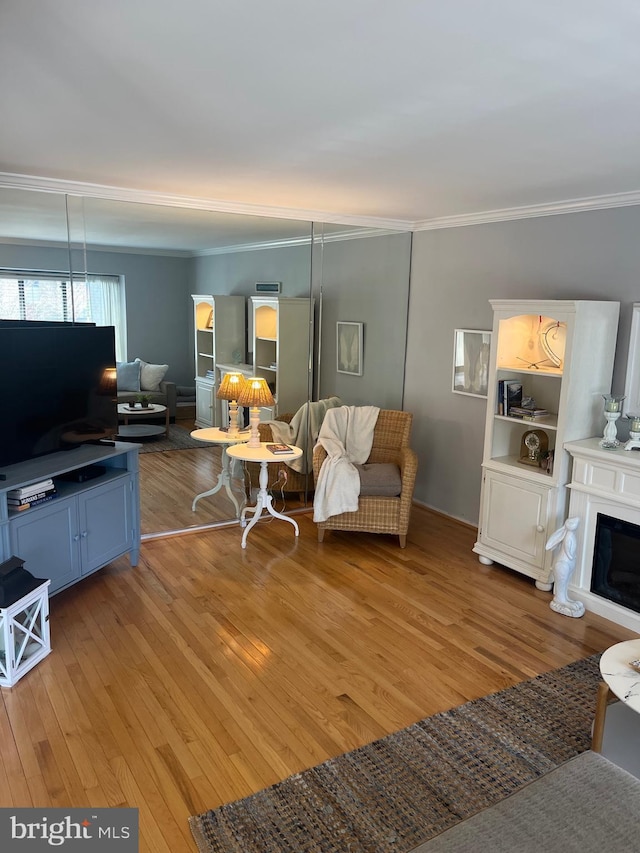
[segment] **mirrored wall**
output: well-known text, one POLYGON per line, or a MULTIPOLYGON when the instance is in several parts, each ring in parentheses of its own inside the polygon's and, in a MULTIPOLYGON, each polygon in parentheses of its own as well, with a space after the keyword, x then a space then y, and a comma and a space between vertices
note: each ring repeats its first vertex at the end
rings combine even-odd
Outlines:
MULTIPOLYGON (((159 535, 235 521, 238 506, 257 486, 257 472, 237 463, 230 471, 230 484, 196 501, 196 496, 212 491, 223 480, 223 445, 192 439, 191 432, 198 427, 196 409, 197 321, 194 296, 236 296, 244 307, 241 337, 215 368, 240 368, 250 372, 254 365, 254 297, 304 299, 305 312, 279 330, 280 341, 305 340, 307 382, 287 399, 286 411, 275 408, 276 416, 291 415, 304 403, 334 397, 349 405, 375 404, 385 408, 402 408, 411 235, 341 225, 229 214, 178 207, 0 188, 0 269, 53 272, 96 279, 117 277, 125 293, 124 360, 140 359, 151 365, 169 365, 164 381, 173 384, 169 434, 140 439, 142 536, 159 535), (278 286, 278 293, 257 293, 258 282, 278 286)), ((286 485, 275 479, 278 466, 273 464, 273 482, 268 483, 277 511, 290 512, 304 508, 312 498, 312 481, 293 478, 286 485)), ((228 403, 214 400, 216 426, 226 422, 228 403)), ((222 336, 229 330, 224 324, 217 332, 222 336)))

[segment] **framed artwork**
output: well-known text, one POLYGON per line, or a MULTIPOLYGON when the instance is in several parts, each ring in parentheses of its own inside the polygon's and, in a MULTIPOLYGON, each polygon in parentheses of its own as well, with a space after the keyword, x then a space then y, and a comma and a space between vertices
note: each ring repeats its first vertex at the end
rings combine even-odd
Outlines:
POLYGON ((486 398, 488 394, 488 374, 491 339, 492 333, 488 331, 480 330, 454 329, 454 336, 453 375, 452 391, 456 393, 486 398))
POLYGON ((211 310, 208 316, 206 327, 208 329, 212 329, 213 327, 213 310, 211 310))
POLYGON ((359 376, 363 376, 363 323, 357 322, 337 321, 337 372, 347 374, 359 376))
POLYGON ((633 303, 631 327, 626 374, 624 409, 626 414, 640 414, 640 303, 633 303))

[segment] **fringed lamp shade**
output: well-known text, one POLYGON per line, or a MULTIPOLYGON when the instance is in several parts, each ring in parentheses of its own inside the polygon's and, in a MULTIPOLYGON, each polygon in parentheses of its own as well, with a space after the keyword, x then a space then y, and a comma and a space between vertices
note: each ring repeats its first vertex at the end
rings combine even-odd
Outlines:
POLYGON ((258 426, 260 419, 260 415, 259 411, 260 407, 270 406, 274 405, 274 399, 265 379, 260 377, 253 377, 246 380, 244 385, 241 389, 237 401, 239 405, 250 407, 250 424, 251 428, 250 439, 248 443, 248 447, 260 447, 260 440, 258 426))
POLYGON ((234 436, 238 434, 240 430, 240 426, 238 422, 238 397, 246 382, 244 376, 238 372, 231 372, 225 374, 216 393, 217 398, 229 401, 229 435, 234 436))

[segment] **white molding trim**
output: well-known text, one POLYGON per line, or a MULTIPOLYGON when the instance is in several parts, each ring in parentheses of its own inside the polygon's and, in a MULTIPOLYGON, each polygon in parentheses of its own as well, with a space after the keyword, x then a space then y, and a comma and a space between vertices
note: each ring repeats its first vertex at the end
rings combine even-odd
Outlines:
POLYGON ((213 199, 188 197, 152 191, 72 181, 36 176, 0 172, 0 188, 18 189, 65 194, 75 196, 89 196, 95 198, 179 207, 227 213, 333 224, 340 224, 379 229, 383 232, 435 230, 589 211, 640 205, 640 190, 560 201, 550 203, 484 211, 414 221, 352 215, 320 210, 275 207, 213 199))
MULTIPOLYGON (((193 252, 192 256, 197 257, 253 251, 257 251, 310 245, 312 241, 311 235, 305 235, 301 237, 234 245, 210 249, 205 249, 193 252)), ((313 234, 313 243, 328 243, 373 237, 395 235, 402 233, 395 230, 375 228, 367 229, 360 228, 356 231, 347 230, 326 235, 313 234)))
POLYGON ((20 189, 65 194, 75 196, 88 196, 101 199, 180 207, 218 212, 256 216, 379 228, 394 231, 411 231, 412 222, 407 221, 335 213, 326 211, 273 207, 266 205, 251 204, 214 199, 195 198, 150 191, 54 179, 43 177, 0 172, 0 188, 20 189))
POLYGON ((413 222, 412 231, 420 231, 459 227, 523 219, 546 216, 640 205, 640 190, 636 191, 568 200, 545 204, 525 206, 449 216, 413 222))
MULTIPOLYGON (((187 258, 196 256, 194 252, 188 250, 153 248, 146 248, 93 244, 87 244, 86 249, 88 251, 145 255, 187 258)), ((59 249, 66 252, 70 249, 67 241, 45 241, 33 239, 17 238, 6 238, 0 236, 0 244, 19 246, 34 246, 40 248, 50 248, 59 249)), ((82 250, 81 246, 76 242, 71 245, 72 251, 82 250)))

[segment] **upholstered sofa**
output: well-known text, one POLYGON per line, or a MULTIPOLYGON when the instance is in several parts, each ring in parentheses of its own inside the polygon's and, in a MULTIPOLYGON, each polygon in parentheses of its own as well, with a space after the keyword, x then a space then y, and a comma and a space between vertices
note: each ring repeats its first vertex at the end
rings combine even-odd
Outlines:
POLYGON ((163 379, 168 369, 168 365, 153 365, 136 358, 135 362, 123 362, 117 364, 117 399, 119 404, 136 402, 142 394, 149 398, 150 403, 167 406, 169 412, 169 417, 173 421, 176 415, 177 399, 177 388, 175 383, 163 379))

